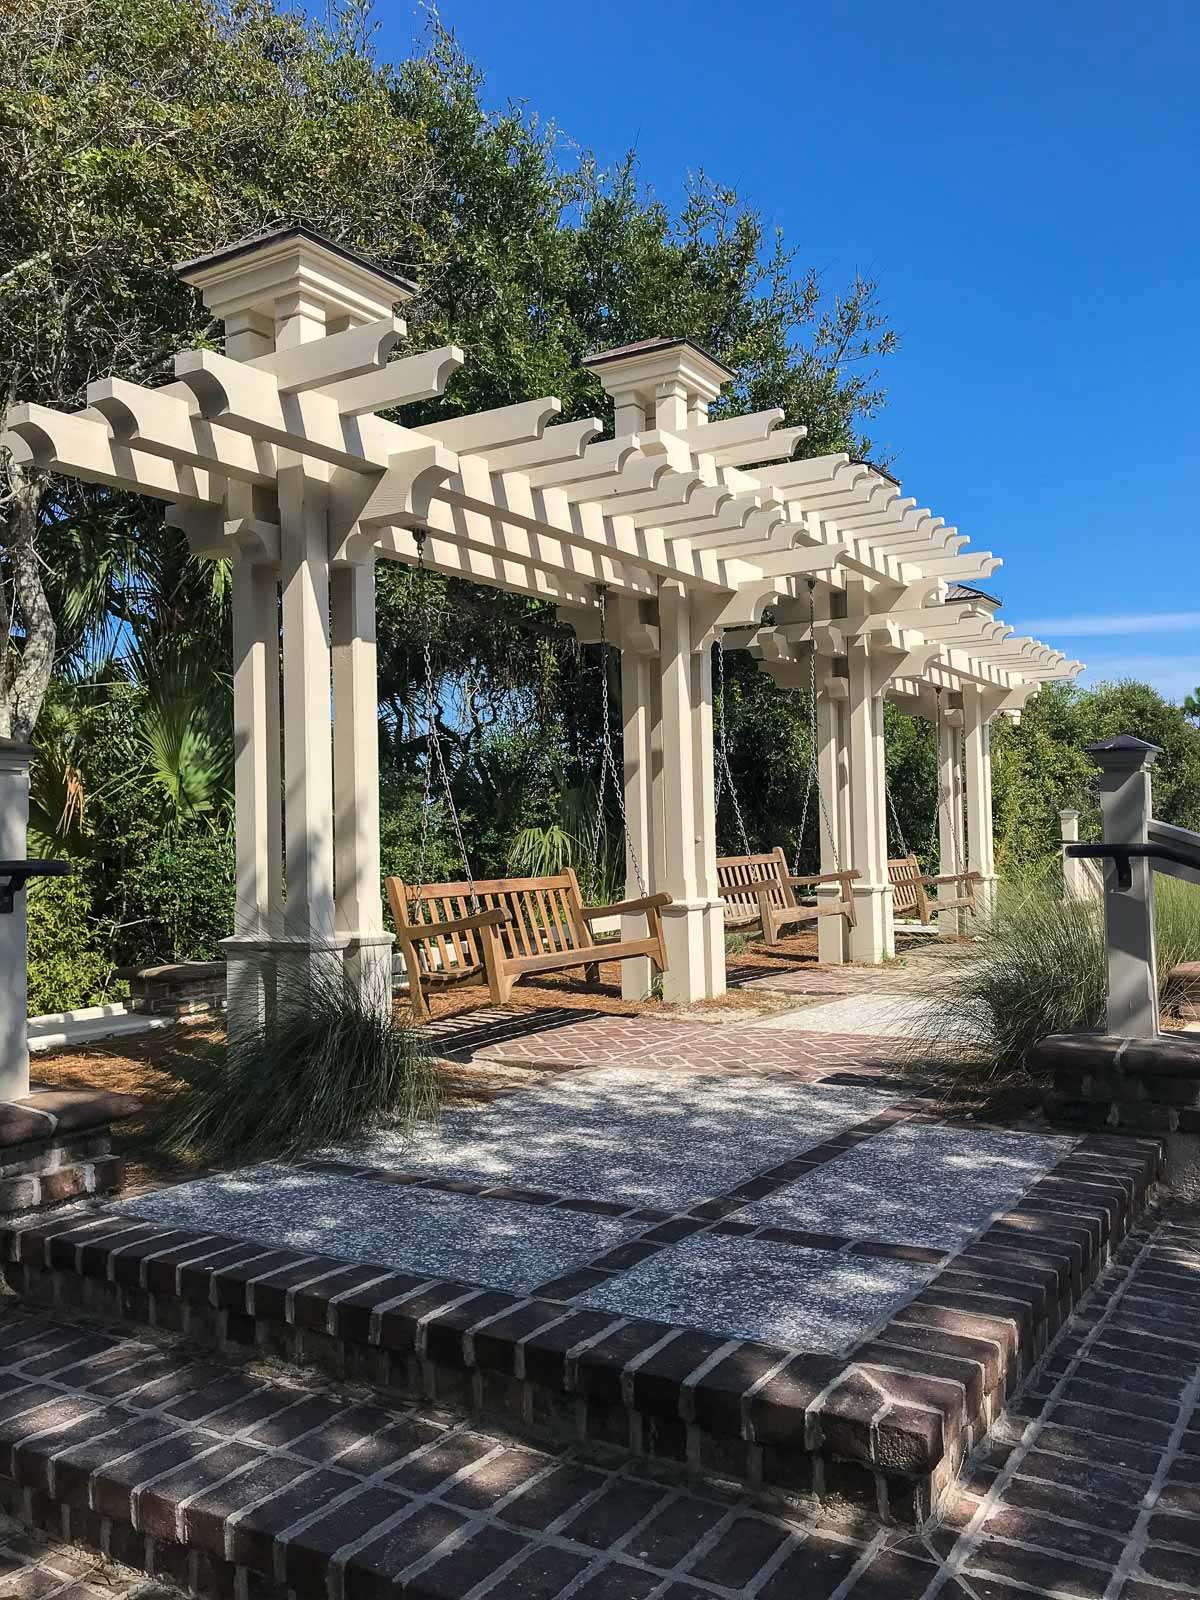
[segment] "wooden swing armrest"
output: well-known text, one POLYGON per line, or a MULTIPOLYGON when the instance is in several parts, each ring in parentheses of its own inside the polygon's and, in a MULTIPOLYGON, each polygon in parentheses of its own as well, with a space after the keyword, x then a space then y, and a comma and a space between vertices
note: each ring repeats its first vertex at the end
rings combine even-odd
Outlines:
POLYGON ((861 872, 855 868, 846 870, 813 875, 786 875, 783 881, 791 885, 808 885, 837 882, 847 882, 855 880, 861 877, 861 872))
POLYGON ((509 913, 501 908, 495 908, 451 920, 425 923, 405 924, 397 929, 398 938, 419 942, 434 939, 446 934, 476 930, 491 926, 499 926, 509 923, 509 913))
POLYGON ((934 875, 922 874, 920 878, 921 882, 928 885, 935 885, 974 882, 981 881, 982 875, 977 871, 969 871, 964 873, 941 875, 934 875))
POLYGON ((581 907, 582 915, 587 920, 613 915, 634 914, 639 912, 655 910, 672 903, 672 895, 665 893, 657 893, 651 895, 603 906, 581 907))

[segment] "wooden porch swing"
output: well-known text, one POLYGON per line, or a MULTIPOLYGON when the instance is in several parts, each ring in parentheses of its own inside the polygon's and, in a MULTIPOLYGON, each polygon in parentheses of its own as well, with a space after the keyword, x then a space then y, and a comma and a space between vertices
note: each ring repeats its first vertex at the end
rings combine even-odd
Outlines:
MULTIPOLYGON (((635 851, 629 852, 641 893, 636 899, 603 906, 585 906, 574 869, 540 877, 474 880, 438 735, 429 630, 425 630, 425 715, 428 739, 417 886, 409 886, 397 877, 386 878, 385 885, 408 975, 411 1007, 415 1021, 429 1018, 428 990, 486 980, 493 1004, 507 1003, 520 976, 582 966, 591 981, 598 980, 600 962, 647 957, 660 973, 667 965, 660 909, 671 902, 670 894, 647 894, 635 851), (466 875, 463 881, 427 884, 423 879, 435 767, 466 875), (596 941, 592 924, 601 918, 644 913, 648 929, 645 938, 596 941)), ((606 779, 612 778, 624 823, 624 802, 612 748, 606 673, 603 669, 603 744, 592 845, 593 861, 598 853, 606 779)), ((428 616, 423 533, 415 531, 423 616, 428 616)), ((600 590, 601 658, 606 648, 604 590, 600 590)))
MULTIPOLYGON (((916 918, 922 926, 930 926, 938 915, 944 912, 965 910, 973 916, 977 914, 975 890, 982 877, 978 871, 961 870, 960 842, 955 830, 952 835, 954 873, 933 875, 924 873, 915 852, 909 851, 889 787, 886 792, 889 813, 902 853, 900 857, 888 860, 888 872, 893 894, 893 917, 905 919, 916 918)), ((933 834, 937 838, 939 815, 947 805, 949 797, 943 790, 939 779, 933 834)), ((941 687, 935 689, 937 750, 941 747, 942 718, 941 687)))
MULTIPOLYGON (((854 868, 843 869, 838 859, 836 842, 820 788, 817 766, 816 711, 816 666, 814 654, 810 667, 808 706, 810 734, 810 753, 799 839, 803 838, 813 787, 817 790, 819 810, 833 853, 836 871, 806 875, 790 870, 782 846, 758 854, 751 851, 729 759, 725 712, 723 650, 720 641, 716 642, 718 702, 716 753, 716 803, 727 786, 744 854, 717 858, 718 889, 724 904, 726 928, 735 929, 758 926, 767 946, 778 945, 786 930, 816 923, 821 916, 842 915, 852 928, 856 921, 852 883, 862 875, 854 868), (841 887, 837 898, 819 899, 814 892, 819 886, 834 883, 841 887)), ((813 618, 813 580, 809 580, 810 622, 813 618)))

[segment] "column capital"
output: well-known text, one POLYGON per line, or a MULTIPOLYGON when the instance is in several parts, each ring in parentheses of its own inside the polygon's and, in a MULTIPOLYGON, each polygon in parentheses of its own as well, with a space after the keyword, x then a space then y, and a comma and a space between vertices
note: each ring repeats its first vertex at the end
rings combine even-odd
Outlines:
POLYGON ((1096 766, 1106 773, 1126 774, 1149 769, 1161 752, 1160 747, 1131 735, 1119 735, 1114 738, 1098 742, 1084 747, 1096 766))

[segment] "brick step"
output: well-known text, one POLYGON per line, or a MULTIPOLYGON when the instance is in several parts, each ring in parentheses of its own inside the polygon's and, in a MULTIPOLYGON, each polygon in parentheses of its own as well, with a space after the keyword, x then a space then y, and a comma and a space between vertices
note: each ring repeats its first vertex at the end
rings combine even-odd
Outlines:
POLYGON ((228 1353, 263 1352, 372 1386, 376 1393, 425 1401, 493 1420, 536 1440, 585 1440, 792 1496, 852 1502, 893 1524, 918 1526, 939 1508, 972 1444, 982 1436, 1146 1205, 1160 1159, 1155 1142, 1097 1138, 1085 1141, 846 1356, 807 1353, 574 1306, 546 1295, 527 1297, 232 1238, 142 1222, 117 1212, 64 1215, 0 1229, 9 1285, 29 1302, 150 1325, 228 1353))
POLYGON ((138 1110, 138 1103, 129 1097, 90 1090, 40 1091, 0 1105, 0 1215, 21 1214, 81 1197, 118 1192, 124 1179, 124 1163, 112 1154, 111 1123, 129 1118, 138 1110))
POLYGON ((820 1527, 784 1509, 644 1463, 588 1460, 578 1448, 536 1449, 419 1407, 391 1408, 330 1387, 282 1381, 258 1368, 208 1360, 180 1347, 29 1312, 12 1312, 0 1325, 0 1508, 51 1534, 215 1600, 251 1596, 261 1600, 541 1600, 723 1600, 823 1600, 835 1591, 868 1600, 921 1592, 937 1568, 884 1549, 870 1529, 820 1527))

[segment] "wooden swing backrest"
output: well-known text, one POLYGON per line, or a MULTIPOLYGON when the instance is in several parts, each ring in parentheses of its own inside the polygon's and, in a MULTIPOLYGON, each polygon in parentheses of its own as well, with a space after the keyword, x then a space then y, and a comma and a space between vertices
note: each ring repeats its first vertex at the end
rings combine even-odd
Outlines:
POLYGON ((922 871, 916 855, 910 854, 904 857, 888 861, 888 871, 893 893, 893 914, 902 918, 917 917, 923 924, 929 920, 929 899, 922 878, 922 871))
POLYGON ((469 882, 440 883, 413 889, 397 879, 387 879, 388 895, 397 925, 421 936, 418 951, 423 970, 447 974, 480 970, 484 963, 481 933, 474 928, 439 934, 437 925, 468 917, 475 911, 502 910, 508 919, 495 932, 506 961, 558 951, 591 948, 594 942, 582 910, 582 901, 575 872, 571 870, 543 877, 475 880, 477 906, 473 904, 469 882))
POLYGON ((790 870, 781 846, 768 853, 717 858, 718 883, 725 908, 725 920, 728 925, 757 922, 761 914, 761 901, 758 889, 765 883, 769 885, 768 904, 775 909, 791 908, 797 905, 791 886, 786 881, 790 870))

